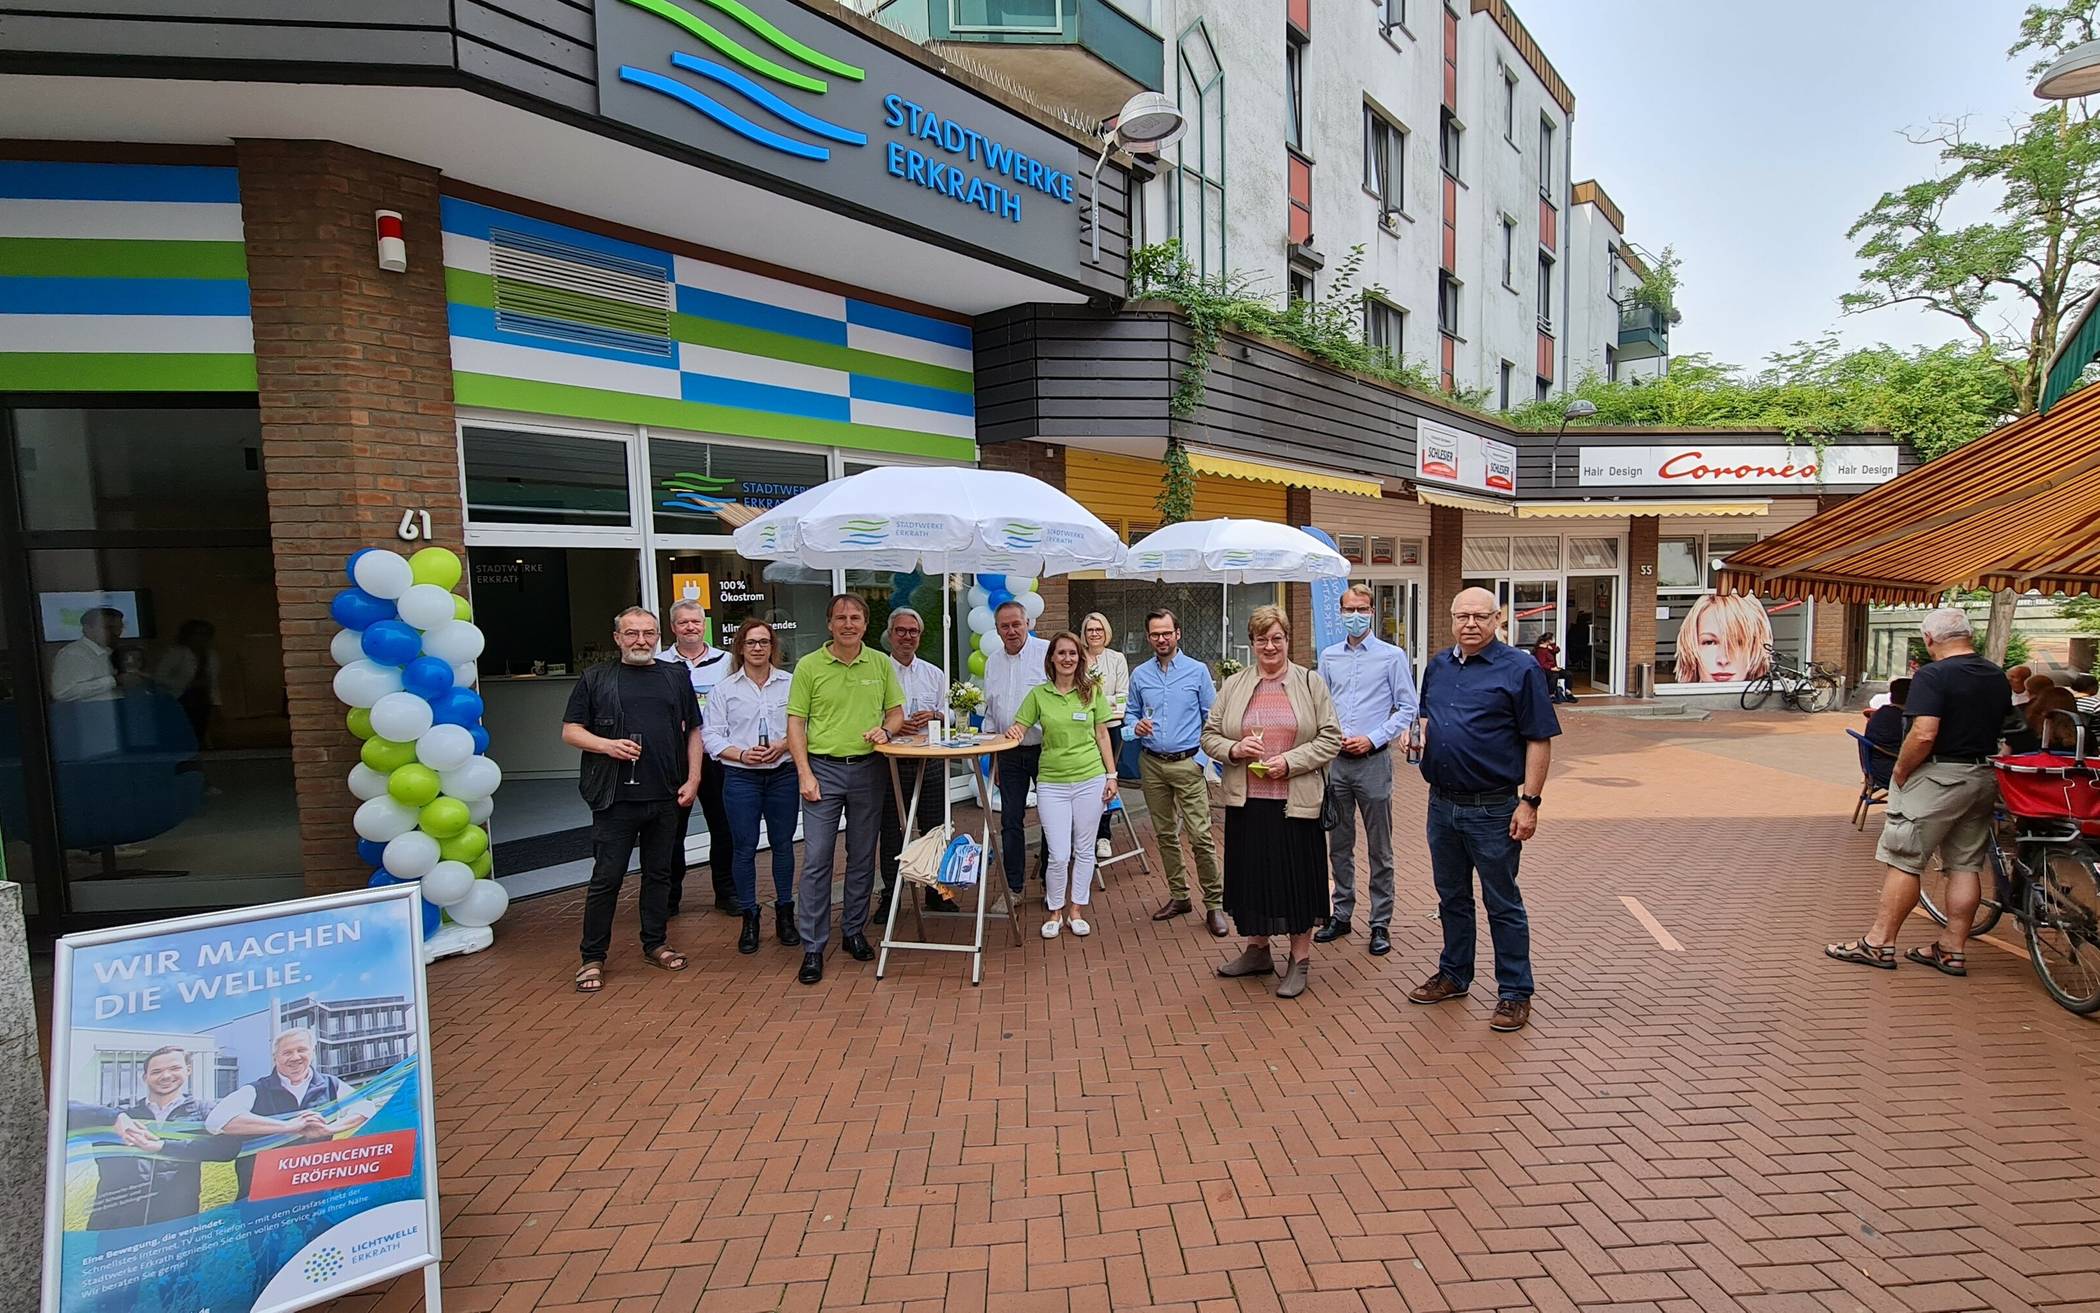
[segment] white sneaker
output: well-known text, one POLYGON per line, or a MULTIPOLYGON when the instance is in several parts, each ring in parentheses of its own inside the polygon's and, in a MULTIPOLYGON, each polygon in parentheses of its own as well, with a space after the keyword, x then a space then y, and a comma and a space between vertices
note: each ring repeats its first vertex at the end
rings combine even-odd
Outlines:
POLYGON ((1062 917, 1054 916, 1044 923, 1041 929, 1041 936, 1047 940, 1055 939, 1059 936, 1063 923, 1062 917))
POLYGON ((1103 838, 1097 840, 1096 850, 1097 860, 1107 860, 1114 855, 1113 845, 1110 839, 1103 838))
POLYGON ((1069 922, 1071 932, 1078 937, 1084 937, 1090 934, 1091 930, 1090 924, 1085 919, 1075 918, 1069 922))

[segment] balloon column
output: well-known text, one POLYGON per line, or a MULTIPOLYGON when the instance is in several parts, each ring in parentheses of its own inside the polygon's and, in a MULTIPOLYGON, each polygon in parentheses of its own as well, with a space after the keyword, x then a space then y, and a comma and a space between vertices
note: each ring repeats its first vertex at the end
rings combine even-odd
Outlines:
POLYGON ((359 802, 353 821, 360 857, 373 868, 372 886, 420 881, 427 958, 477 951, 493 942, 491 926, 507 909, 507 893, 492 877, 493 860, 486 828, 502 773, 490 757, 475 663, 485 644, 466 599, 451 592, 463 575, 459 556, 443 547, 426 547, 406 558, 386 548, 363 548, 347 560, 350 585, 333 598, 330 615, 342 626, 330 648, 339 666, 333 691, 348 707, 347 726, 362 742, 359 764, 351 769, 347 785, 359 802))
POLYGON ((1010 602, 1018 602, 1022 607, 1031 633, 1044 607, 1035 579, 995 574, 977 574, 965 597, 969 608, 966 623, 972 638, 973 649, 966 660, 972 679, 983 677, 988 655, 1000 647, 1001 641, 996 630, 996 612, 1010 602))

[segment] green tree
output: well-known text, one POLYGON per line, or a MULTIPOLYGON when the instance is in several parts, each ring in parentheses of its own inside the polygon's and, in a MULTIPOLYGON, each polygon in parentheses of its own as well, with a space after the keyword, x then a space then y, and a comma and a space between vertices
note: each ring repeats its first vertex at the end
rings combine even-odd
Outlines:
MULTIPOLYGON (((1935 176, 1885 194, 1852 225, 1847 237, 1864 238, 1856 253, 1862 261, 1859 287, 1839 299, 1848 314, 1901 304, 1921 304, 1960 323, 1979 349, 1996 357, 2013 394, 2015 415, 2031 412, 2067 315, 2094 285, 2100 269, 2100 125, 2079 100, 2056 103, 2013 125, 2007 141, 1974 138, 1965 120, 1949 119, 1909 136, 1914 143, 1935 148, 1941 167, 1935 176), (1991 219, 1963 223, 1949 213, 1972 210, 1984 199, 1995 205, 1991 219)), ((2033 52, 2035 73, 2073 45, 2094 39, 2100 0, 2073 0, 2061 5, 2029 4, 2008 57, 2033 52)))

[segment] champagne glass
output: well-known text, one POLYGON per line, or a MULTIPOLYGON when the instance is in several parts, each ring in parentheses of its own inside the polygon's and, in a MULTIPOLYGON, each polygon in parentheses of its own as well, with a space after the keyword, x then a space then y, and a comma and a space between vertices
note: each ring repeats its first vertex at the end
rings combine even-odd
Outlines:
MULTIPOLYGON (((641 782, 638 777, 638 771, 640 756, 638 752, 637 757, 629 762, 628 778, 624 782, 629 785, 637 785, 641 782)), ((627 737, 640 748, 643 742, 642 737, 639 733, 630 733, 627 737)))

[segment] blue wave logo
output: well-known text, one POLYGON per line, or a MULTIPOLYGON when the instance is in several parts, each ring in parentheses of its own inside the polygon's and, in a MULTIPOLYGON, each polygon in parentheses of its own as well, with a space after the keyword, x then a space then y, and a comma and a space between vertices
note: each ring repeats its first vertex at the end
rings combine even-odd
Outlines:
POLYGON ((713 515, 736 503, 736 498, 727 495, 734 486, 734 481, 682 470, 659 482, 660 488, 672 494, 660 503, 662 509, 713 515))
POLYGON ((1227 549, 1221 555, 1222 565, 1226 568, 1245 568, 1252 564, 1254 558, 1252 551, 1241 549, 1227 549))
MULTIPOLYGON (((828 92, 828 83, 755 52, 672 0, 624 0, 693 35, 744 72, 720 62, 681 51, 670 54, 669 64, 741 97, 744 109, 755 108, 782 124, 822 140, 857 147, 867 144, 867 135, 835 124, 790 103, 746 73, 820 96, 828 92)), ((798 158, 827 161, 831 154, 829 146, 808 142, 762 124, 722 103, 707 91, 659 72, 624 64, 617 73, 622 81, 674 99, 724 128, 759 145, 798 158)), ((864 80, 866 71, 801 43, 738 0, 702 0, 708 6, 733 19, 771 48, 805 65, 852 81, 864 80)))
POLYGON ((1024 552, 1038 548, 1043 544, 1044 531, 1042 525, 1020 521, 1008 521, 1004 527, 1004 546, 1011 550, 1024 552))
POLYGON ((844 526, 845 531, 840 541, 847 546, 864 547, 880 546, 889 540, 891 524, 887 518, 865 518, 845 521, 844 526))

